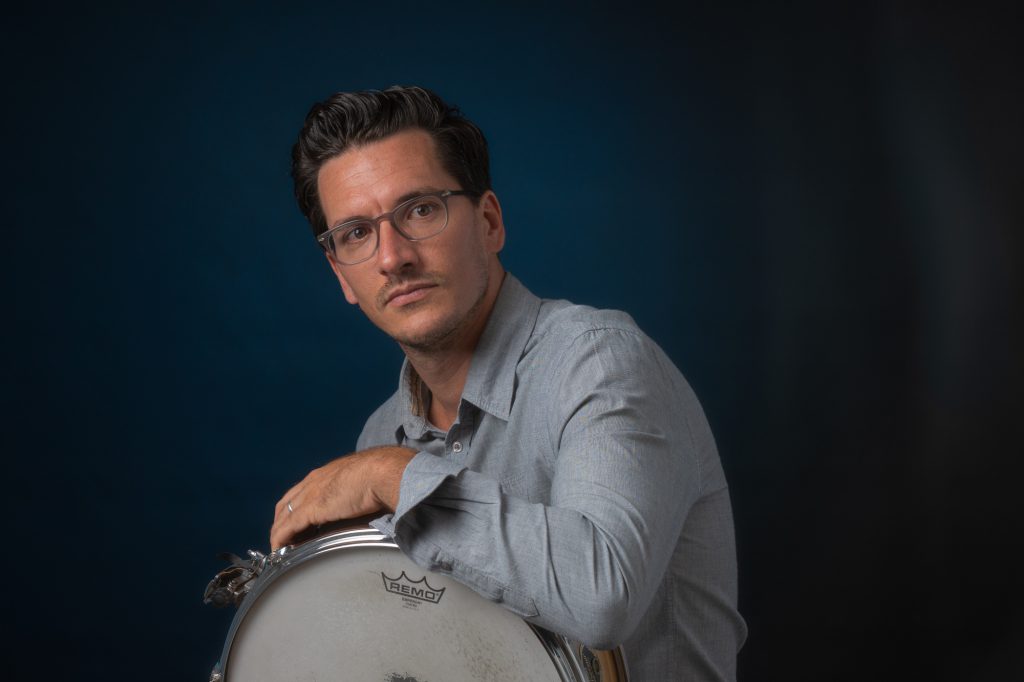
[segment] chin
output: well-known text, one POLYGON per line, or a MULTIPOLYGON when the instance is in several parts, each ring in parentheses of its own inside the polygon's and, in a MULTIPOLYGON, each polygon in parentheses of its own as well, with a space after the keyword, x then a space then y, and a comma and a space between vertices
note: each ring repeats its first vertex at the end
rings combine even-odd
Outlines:
POLYGON ((443 329, 427 330, 417 333, 394 335, 392 338, 401 345, 406 348, 419 351, 431 351, 442 350, 450 346, 451 342, 455 337, 454 328, 443 329))
POLYGON ((458 335, 458 330, 463 326, 464 320, 448 318, 421 325, 407 326, 388 334, 399 344, 410 349, 421 351, 432 351, 446 349, 458 335))
POLYGON ((433 352, 445 350, 455 345, 464 330, 472 326, 480 312, 486 296, 488 279, 484 276, 479 292, 467 309, 461 309, 456 301, 429 298, 413 304, 417 308, 407 310, 404 314, 400 313, 392 330, 384 330, 388 335, 405 348, 422 352, 433 352))

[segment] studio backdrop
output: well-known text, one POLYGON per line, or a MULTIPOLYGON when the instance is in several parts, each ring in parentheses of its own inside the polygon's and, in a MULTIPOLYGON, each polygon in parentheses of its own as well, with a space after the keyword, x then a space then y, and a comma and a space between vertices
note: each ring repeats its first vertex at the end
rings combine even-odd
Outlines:
POLYGON ((274 503, 304 472, 352 449, 364 419, 395 388, 402 354, 345 301, 291 195, 289 151, 309 106, 337 91, 419 83, 458 105, 487 134, 508 234, 502 263, 538 295, 628 311, 694 385, 712 424, 731 489, 738 537, 741 607, 751 632, 740 658, 740 679, 1010 679, 1021 674, 1022 604, 1012 550, 1021 545, 1020 466, 1022 144, 1019 15, 991 8, 920 9, 901 3, 789 7, 732 3, 672 10, 605 4, 491 6, 401 3, 25 6, 9 12, 0 30, 5 80, 5 338, 3 407, 10 621, 14 636, 10 678, 204 680, 219 656, 232 614, 201 605, 204 585, 223 565, 216 554, 267 548, 274 503))

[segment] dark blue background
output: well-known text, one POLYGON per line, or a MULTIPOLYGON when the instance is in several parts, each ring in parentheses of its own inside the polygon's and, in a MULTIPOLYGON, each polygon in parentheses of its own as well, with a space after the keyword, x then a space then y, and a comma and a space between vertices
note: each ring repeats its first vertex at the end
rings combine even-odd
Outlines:
POLYGON ((748 8, 736 3, 670 11, 636 5, 357 4, 297 3, 12 9, 1 27, 5 87, 4 438, 8 611, 16 652, 7 656, 11 678, 204 680, 219 654, 231 614, 200 605, 205 582, 222 566, 216 553, 266 547, 273 502, 308 469, 350 448, 366 415, 393 390, 401 354, 344 301, 291 197, 288 152, 309 105, 337 90, 424 84, 460 106, 487 133, 508 230, 504 264, 539 295, 628 310, 685 372, 705 404, 732 487, 740 552, 741 608, 752 630, 739 664, 742 679, 1005 679, 1021 673, 1022 601, 1011 550, 1020 548, 1021 357, 1022 97, 1018 11, 922 10, 907 4, 748 8))

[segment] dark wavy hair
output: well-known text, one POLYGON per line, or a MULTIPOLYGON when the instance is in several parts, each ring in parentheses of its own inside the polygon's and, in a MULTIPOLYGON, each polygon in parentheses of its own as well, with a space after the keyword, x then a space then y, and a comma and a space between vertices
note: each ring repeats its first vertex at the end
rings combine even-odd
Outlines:
POLYGON ((461 185, 460 189, 473 193, 475 201, 491 187, 487 142, 481 130, 455 107, 447 104, 436 94, 422 87, 392 86, 382 91, 376 90, 338 93, 312 107, 292 151, 291 173, 294 183, 294 193, 300 209, 313 228, 314 236, 322 234, 327 228, 318 194, 318 174, 323 164, 353 147, 380 140, 403 130, 422 129, 432 136, 442 165, 461 185))

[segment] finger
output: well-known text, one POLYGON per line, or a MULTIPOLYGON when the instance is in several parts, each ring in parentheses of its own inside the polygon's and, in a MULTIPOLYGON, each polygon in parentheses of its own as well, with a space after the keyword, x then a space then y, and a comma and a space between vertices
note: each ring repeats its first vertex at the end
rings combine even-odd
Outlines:
POLYGON ((296 520, 293 516, 285 516, 275 523, 271 530, 271 534, 270 538, 272 551, 290 543, 299 530, 302 525, 300 521, 296 520))
POLYGON ((271 539, 271 546, 273 550, 285 545, 294 544, 296 537, 301 533, 315 524, 308 519, 295 519, 289 520, 283 522, 272 530, 271 539))
POLYGON ((292 543, 297 535, 310 527, 319 524, 319 511, 316 504, 311 500, 307 498, 303 491, 291 499, 291 512, 287 507, 287 502, 281 515, 276 519, 271 531, 271 545, 272 549, 292 543))
POLYGON ((291 503, 294 510, 296 504, 295 500, 300 496, 302 492, 308 485, 311 477, 315 472, 309 474, 301 481, 291 487, 280 499, 275 506, 275 521, 285 515, 290 513, 287 508, 288 504, 291 503))
POLYGON ((289 494, 281 498, 275 506, 274 517, 273 523, 276 524, 281 522, 294 511, 289 510, 288 505, 292 504, 292 510, 294 510, 295 501, 296 497, 292 494, 289 494))
POLYGON ((298 495, 305 486, 309 477, 307 474, 307 477, 294 485, 286 491, 275 505, 275 511, 278 512, 283 511, 286 507, 288 502, 298 495))
POLYGON ((288 521, 293 514, 296 507, 297 501, 297 497, 292 497, 281 501, 283 502, 276 508, 274 521, 272 525, 281 525, 288 521))

